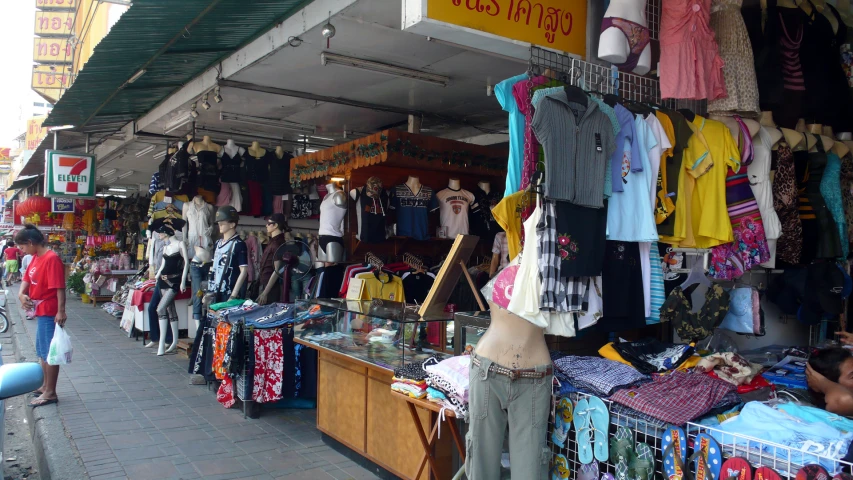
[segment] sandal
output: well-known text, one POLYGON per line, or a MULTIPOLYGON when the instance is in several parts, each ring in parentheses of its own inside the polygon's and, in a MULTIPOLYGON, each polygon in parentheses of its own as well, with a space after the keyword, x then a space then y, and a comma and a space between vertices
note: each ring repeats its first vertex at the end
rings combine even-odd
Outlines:
POLYGON ((752 480, 752 467, 746 459, 738 457, 734 457, 726 460, 723 464, 721 470, 722 480, 752 480))
POLYGON ((565 442, 567 438, 569 430, 571 430, 574 410, 571 400, 568 398, 564 397, 559 400, 556 410, 556 416, 554 429, 551 438, 555 445, 561 448, 565 447, 565 442))
POLYGON ((633 460, 629 465, 630 477, 639 480, 652 480, 655 465, 653 452, 650 446, 644 443, 638 442, 636 445, 636 455, 633 460))
POLYGON ((663 437, 661 446, 663 450, 663 469, 665 474, 665 478, 669 480, 682 480, 685 476, 686 469, 685 465, 687 458, 687 440, 683 430, 680 426, 669 425, 663 437))
POLYGON ((796 476, 796 480, 822 480, 830 478, 828 473, 826 469, 820 465, 816 464, 811 464, 803 467, 797 472, 796 476))
POLYGON ((610 463, 614 465, 616 473, 615 480, 629 480, 629 465, 633 460, 635 456, 633 449, 633 443, 634 435, 630 428, 619 426, 616 433, 610 440, 610 463))
POLYGON ((609 432, 610 420, 609 410, 603 401, 597 397, 590 397, 588 401, 590 410, 590 417, 591 427, 594 431, 593 442, 593 450, 595 459, 601 462, 607 462, 608 458, 608 444, 607 440, 609 432))
POLYGON ((569 479, 571 473, 569 468, 569 464, 567 458, 561 454, 557 454, 554 458, 551 470, 550 480, 565 480, 569 479))
POLYGON ((579 469, 577 473, 577 480, 598 480, 599 472, 599 466, 597 462, 593 462, 593 463, 582 465, 579 469))
POLYGON ((589 406, 589 401, 585 398, 578 401, 575 406, 573 424, 576 432, 577 454, 578 461, 582 464, 587 464, 592 463, 594 459, 593 454, 592 435, 593 431, 590 414, 592 411, 589 406))
POLYGON ((718 480, 720 475, 720 471, 722 464, 722 459, 721 450, 718 442, 707 433, 699 433, 694 440, 694 452, 689 461, 694 466, 695 480, 718 480))

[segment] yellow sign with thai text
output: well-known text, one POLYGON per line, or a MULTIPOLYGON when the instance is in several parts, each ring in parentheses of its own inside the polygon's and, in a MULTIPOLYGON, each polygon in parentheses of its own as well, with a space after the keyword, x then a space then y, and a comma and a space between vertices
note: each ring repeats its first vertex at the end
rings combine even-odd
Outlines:
POLYGON ((74 12, 57 12, 37 11, 35 21, 34 34, 41 36, 71 36, 74 32, 74 22, 75 16, 74 12))
POLYGON ((42 123, 46 118, 46 116, 38 116, 27 120, 27 129, 25 138, 26 144, 26 150, 36 150, 43 139, 47 136, 48 130, 46 127, 42 127, 42 123))
POLYGON ((33 68, 31 83, 31 88, 42 96, 54 103, 59 99, 62 93, 70 87, 73 82, 72 67, 69 65, 38 65, 33 68))
POLYGON ((584 56, 586 45, 586 26, 587 0, 427 0, 427 17, 431 19, 557 50, 584 56))
POLYGON ((65 10, 75 10, 78 6, 78 0, 36 0, 35 2, 37 10, 38 9, 65 10))
POLYGON ((34 38, 33 61, 39 63, 49 63, 53 64, 60 63, 73 63, 74 47, 68 38, 34 38))

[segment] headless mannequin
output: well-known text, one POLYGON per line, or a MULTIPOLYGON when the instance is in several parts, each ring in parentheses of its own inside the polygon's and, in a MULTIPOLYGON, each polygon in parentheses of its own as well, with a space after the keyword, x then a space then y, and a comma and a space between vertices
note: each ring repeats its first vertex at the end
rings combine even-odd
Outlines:
POLYGON ((552 364, 545 340, 544 330, 489 301, 491 316, 491 322, 486 332, 476 345, 476 354, 489 359, 501 365, 514 369, 526 369, 541 365, 552 364))
POLYGON ((189 147, 189 150, 196 153, 204 151, 209 151, 217 153, 217 154, 221 151, 222 147, 211 140, 209 136, 203 136, 203 140, 200 142, 192 142, 189 147))
MULTIPOLYGON (((728 127, 735 142, 738 142, 739 136, 741 132, 740 126, 736 120, 732 116, 716 115, 710 115, 709 118, 720 122, 724 124, 728 127)), ((755 120, 743 118, 741 119, 749 130, 750 137, 754 137, 760 129, 761 124, 755 120)))
POLYGON ((824 129, 823 125, 819 124, 807 124, 806 127, 806 131, 818 137, 821 141, 823 145, 825 151, 830 151, 835 143, 833 139, 823 134, 824 133, 824 129))
MULTIPOLYGON (((630 54, 632 48, 625 33, 617 27, 609 27, 601 33, 598 50, 598 58, 618 65, 625 64, 630 54)), ((645 16, 647 0, 611 0, 609 7, 605 13, 603 18, 617 18, 627 20, 647 27, 648 23, 645 16)), ((647 44, 642 51, 637 62, 637 66, 633 69, 632 74, 644 75, 651 70, 652 57, 651 52, 651 44, 647 44)))
POLYGON ((198 246, 205 248, 210 248, 212 244, 212 226, 209 221, 213 214, 213 207, 205 202, 204 198, 197 194, 191 201, 183 204, 182 217, 186 222, 182 230, 184 239, 193 247, 198 246), (193 209, 208 221, 201 225, 205 228, 201 231, 196 231, 192 232, 193 237, 199 237, 190 239, 188 213, 189 209, 193 209))
POLYGON ((804 119, 799 119, 795 129, 799 136, 803 139, 797 146, 797 148, 792 147, 793 150, 803 150, 812 151, 817 141, 816 137, 812 135, 802 135, 807 132, 806 124, 804 119))
MULTIPOLYGON (((235 283, 231 289, 231 293, 229 300, 237 299, 241 291, 242 287, 245 283, 248 276, 248 266, 239 266, 240 273, 235 283)), ((237 224, 232 222, 222 221, 218 223, 219 231, 223 241, 226 242, 238 233, 236 229, 237 224)), ((207 307, 213 302, 215 297, 214 293, 207 293, 204 298, 204 303, 207 307)))
POLYGON ((457 179, 451 178, 450 180, 449 178, 448 188, 452 190, 459 190, 462 188, 461 187, 459 179, 457 179))
POLYGON ((409 176, 406 182, 406 184, 410 189, 413 193, 419 192, 421 188, 421 184, 419 180, 419 177, 409 176))
MULTIPOLYGON (((760 126, 764 126, 771 137, 772 149, 774 150, 778 148, 778 143, 784 137, 783 129, 779 129, 776 125, 771 112, 762 112, 759 121, 760 126)), ((754 134, 753 138, 755 138, 754 134)))
MULTIPOLYGON (((329 265, 343 261, 344 255, 344 247, 342 243, 334 242, 330 242, 326 244, 325 249, 321 247, 318 250, 317 261, 324 262, 329 265)), ((333 181, 326 185, 328 195, 332 196, 333 201, 336 206, 346 210, 347 204, 347 198, 345 194, 333 181)), ((323 223, 322 217, 320 222, 323 223)))
POLYGON ((479 183, 478 181, 478 186, 481 190, 487 194, 491 193, 490 192, 490 183, 486 181, 480 181, 479 183))
MULTIPOLYGON (((174 352, 177 348, 179 335, 178 330, 179 324, 176 312, 174 312, 174 298, 169 301, 164 297, 158 306, 157 310, 159 318, 160 333, 159 345, 157 355, 161 356, 165 354, 174 352), (165 350, 166 329, 171 324, 173 343, 165 350), (173 320, 169 318, 167 311, 170 308, 174 316, 173 320)), ((169 278, 165 275, 161 275, 166 264, 165 257, 174 255, 179 253, 183 260, 183 269, 179 288, 181 293, 186 290, 186 280, 189 269, 189 264, 186 247, 184 243, 176 238, 165 233, 158 233, 161 239, 168 242, 164 247, 164 258, 157 273, 157 278, 172 282, 175 278, 169 278)))
MULTIPOLYGON (((283 212, 288 216, 292 209, 292 201, 290 195, 284 194, 286 195, 282 195, 283 205, 283 212)), ((282 146, 277 146, 275 150, 275 156, 280 160, 284 158, 286 152, 284 150, 282 146)))
POLYGON ((248 149, 249 154, 256 158, 262 158, 266 154, 266 150, 262 148, 258 142, 254 141, 248 149))
POLYGON ((241 147, 237 146, 232 139, 228 139, 223 147, 224 152, 228 154, 232 158, 238 154, 242 154, 245 150, 241 147))

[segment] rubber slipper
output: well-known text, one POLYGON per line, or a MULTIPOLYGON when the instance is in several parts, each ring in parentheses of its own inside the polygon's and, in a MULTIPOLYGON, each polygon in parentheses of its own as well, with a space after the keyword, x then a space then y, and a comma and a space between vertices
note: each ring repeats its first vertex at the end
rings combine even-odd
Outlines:
POLYGON ((592 434, 592 430, 589 405, 588 400, 584 398, 578 401, 575 406, 573 424, 575 429, 576 435, 578 461, 582 464, 587 464, 592 463, 593 459, 592 434))
POLYGON ((815 464, 810 464, 812 465, 807 465, 801 468, 796 475, 796 480, 829 480, 830 476, 825 468, 819 465, 815 464))
POLYGON ((651 480, 654 474, 654 456, 651 447, 644 443, 638 442, 636 445, 636 456, 633 461, 629 466, 630 474, 632 478, 639 480, 651 480))
POLYGON ((601 480, 616 480, 612 473, 604 473, 601 478, 601 480))
POLYGON ((687 456, 687 441, 685 433, 681 427, 669 425, 662 439, 661 447, 663 450, 663 468, 667 479, 672 480, 680 480, 684 477, 685 467, 687 456))
POLYGON ((722 479, 720 480, 752 480, 752 468, 748 461, 739 457, 734 457, 726 460, 723 464, 721 469, 722 479))
POLYGON ((722 460, 721 449, 717 441, 707 433, 701 433, 694 438, 694 453, 691 457, 690 462, 693 466, 696 480, 718 480, 720 476, 720 471, 722 464, 722 460))
POLYGON ((579 469, 577 476, 577 480, 598 480, 599 470, 599 466, 597 462, 593 462, 593 463, 582 465, 579 469))
POLYGON ((552 433, 552 440, 554 444, 561 448, 564 448, 568 433, 572 426, 574 408, 570 399, 563 397, 559 401, 556 410, 556 414, 554 431, 552 433))
POLYGON ((633 461, 635 454, 633 447, 634 435, 632 430, 626 427, 621 426, 617 428, 616 434, 610 439, 610 463, 615 466, 615 480, 629 480, 629 464, 633 461))
POLYGON ((608 442, 610 419, 608 408, 600 398, 596 397, 590 397, 589 401, 591 425, 594 431, 593 443, 593 448, 595 459, 601 462, 607 462, 609 457, 608 442))
POLYGON ((853 475, 846 473, 837 473, 833 478, 833 480, 853 480, 853 475))
POLYGON ((782 480, 779 474, 775 472, 775 471, 768 467, 759 467, 755 473, 754 480, 782 480))
POLYGON ((569 462, 565 456, 561 454, 557 454, 554 458, 553 464, 551 470, 551 480, 567 480, 570 476, 569 462))
POLYGON ((58 399, 47 399, 49 400, 45 400, 38 404, 28 403, 29 408, 34 408, 38 407, 52 404, 56 404, 58 403, 58 399))

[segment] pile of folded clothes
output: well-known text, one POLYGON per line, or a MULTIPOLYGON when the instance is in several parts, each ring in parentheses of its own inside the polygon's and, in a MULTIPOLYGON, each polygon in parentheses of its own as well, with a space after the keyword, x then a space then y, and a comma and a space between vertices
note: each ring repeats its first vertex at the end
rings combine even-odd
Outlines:
POLYGON ((413 362, 405 365, 394 370, 393 382, 391 386, 392 390, 409 396, 413 398, 423 398, 427 396, 427 373, 425 369, 426 366, 438 364, 438 360, 433 356, 424 361, 413 362))
POLYGON ((428 395, 428 399, 455 413, 458 419, 467 419, 468 411, 469 378, 470 356, 464 355, 449 358, 436 364, 424 366, 427 373, 426 382, 431 391, 428 395))
POLYGON ((554 372, 561 385, 560 394, 564 395, 576 391, 600 397, 608 397, 617 389, 643 384, 651 380, 649 376, 642 373, 632 366, 599 357, 571 356, 565 356, 554 360, 554 372))

